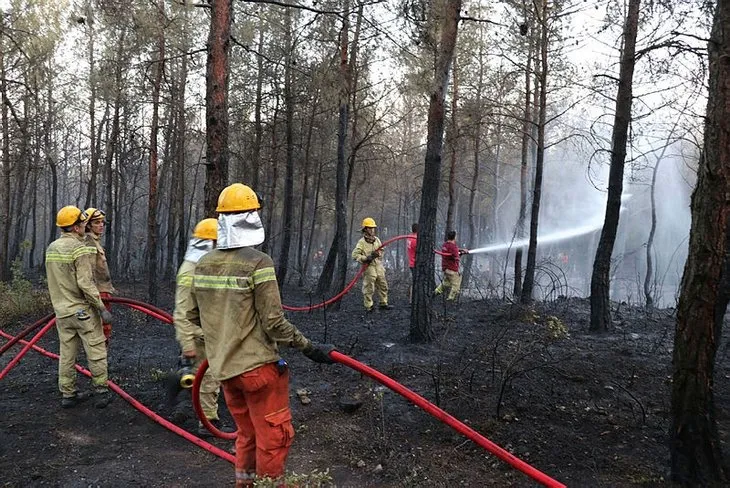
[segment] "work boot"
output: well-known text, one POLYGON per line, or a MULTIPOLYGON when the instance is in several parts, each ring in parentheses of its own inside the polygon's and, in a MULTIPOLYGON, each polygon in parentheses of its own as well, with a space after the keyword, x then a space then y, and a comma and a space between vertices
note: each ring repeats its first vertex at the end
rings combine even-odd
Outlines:
MULTIPOLYGON (((214 437, 213 433, 208 430, 203 424, 200 420, 198 423, 198 428, 197 432, 198 436, 203 437, 214 437)), ((224 427, 219 419, 209 419, 209 421, 213 426, 219 430, 224 433, 229 433, 234 432, 224 427)))
POLYGON ((379 307, 382 310, 390 310, 394 308, 393 306, 386 303, 387 304, 380 304, 379 307))
POLYGON ((105 408, 110 404, 113 399, 113 394, 110 390, 106 389, 107 390, 102 390, 95 392, 95 407, 99 409, 105 408))
POLYGON ((365 312, 368 313, 373 311, 373 306, 367 308, 365 308, 365 312))
POLYGON ((87 400, 91 397, 91 392, 87 391, 77 392, 77 393, 70 397, 63 397, 61 404, 62 408, 72 408, 79 404, 79 403, 83 402, 87 400))

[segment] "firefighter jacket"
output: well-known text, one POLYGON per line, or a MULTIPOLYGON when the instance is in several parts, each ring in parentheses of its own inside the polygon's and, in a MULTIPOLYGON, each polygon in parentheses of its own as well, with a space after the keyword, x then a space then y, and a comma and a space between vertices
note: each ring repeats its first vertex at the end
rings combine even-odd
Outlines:
POLYGON ((382 246, 380 239, 374 236, 372 242, 368 242, 367 237, 363 237, 357 242, 356 246, 351 255, 354 260, 366 265, 366 260, 369 255, 375 251, 377 252, 377 257, 372 262, 365 272, 366 274, 370 273, 375 274, 378 268, 384 268, 382 262, 382 257, 383 251, 378 249, 382 246))
POLYGON ((45 262, 49 292, 56 317, 60 319, 71 316, 81 309, 95 308, 102 312, 105 308, 93 279, 92 263, 96 253, 96 248, 85 245, 84 238, 73 233, 64 233, 60 237, 50 244, 46 251, 45 262))
POLYGON ((192 296, 198 311, 187 314, 188 319, 202 326, 210 368, 215 379, 223 381, 280 359, 277 345, 282 344, 304 351, 312 343, 293 325, 284 316, 273 261, 268 255, 250 247, 232 249, 216 249, 203 256, 195 267, 192 296))
POLYGON ((93 264, 93 272, 94 280, 100 293, 107 293, 114 294, 115 290, 112 284, 105 251, 100 242, 100 236, 98 236, 92 232, 86 233, 86 245, 92 247, 96 248, 96 253, 95 260, 93 264))
POLYGON ((176 334, 176 338, 183 351, 195 351, 195 344, 196 340, 202 337, 203 333, 199 323, 199 316, 192 293, 193 279, 196 265, 193 261, 184 260, 178 270, 176 282, 175 307, 173 315, 176 334))
POLYGON ((458 247, 454 241, 446 241, 443 245, 441 250, 443 254, 442 257, 442 270, 444 271, 449 270, 455 272, 459 272, 460 255, 458 247))

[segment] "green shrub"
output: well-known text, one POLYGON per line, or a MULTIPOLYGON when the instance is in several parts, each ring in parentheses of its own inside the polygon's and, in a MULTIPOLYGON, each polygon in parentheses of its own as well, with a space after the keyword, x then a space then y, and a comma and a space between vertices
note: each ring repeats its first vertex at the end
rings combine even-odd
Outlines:
POLYGON ((14 260, 11 266, 12 278, 10 282, 0 282, 0 326, 5 326, 17 322, 22 322, 26 317, 44 314, 50 312, 50 298, 46 290, 38 290, 33 288, 33 285, 25 276, 22 269, 22 260, 19 258, 14 260))

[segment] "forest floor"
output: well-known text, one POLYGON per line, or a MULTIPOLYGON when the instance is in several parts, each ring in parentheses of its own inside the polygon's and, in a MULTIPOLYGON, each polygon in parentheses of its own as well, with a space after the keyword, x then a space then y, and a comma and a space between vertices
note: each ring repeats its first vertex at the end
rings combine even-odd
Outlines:
MULTIPOLYGON (((588 332, 589 305, 586 299, 563 299, 537 304, 531 313, 500 300, 465 300, 449 309, 438 299, 434 324, 437 340, 428 345, 408 343, 409 309, 405 283, 391 283, 391 302, 396 309, 363 314, 358 288, 345 297, 339 309, 287 315, 312 340, 334 343, 341 351, 394 378, 536 468, 570 487, 668 486, 671 364, 674 310, 660 310, 651 315, 624 304, 614 304, 615 332, 596 336, 588 332)), ((537 486, 534 481, 372 380, 341 365, 317 365, 292 349, 282 351, 291 368, 291 401, 296 435, 287 464, 287 471, 330 480, 324 486, 353 487, 537 486), (309 390, 311 403, 303 404, 295 393, 299 389, 309 390), (348 413, 343 406, 362 401, 361 408, 348 413)), ((30 351, 0 384, 0 487, 208 487, 233 485, 233 466, 151 421, 118 396, 106 410, 96 410, 91 403, 61 410, 54 361, 30 351)), ((143 317, 141 313, 114 305, 115 322, 110 351, 110 377, 136 399, 195 434, 197 423, 183 393, 176 408, 166 403, 165 373, 175 368, 178 350, 172 327, 143 317)), ((721 437, 726 453, 730 424, 730 353, 725 339, 717 352, 715 397, 721 437)), ((319 302, 296 289, 285 289, 284 302, 290 306, 319 302)), ((157 306, 171 310, 173 284, 161 287, 157 306)), ((119 295, 146 301, 143 286, 123 286, 119 295)), ((38 344, 57 353, 57 334, 52 330, 38 344)), ((3 328, 15 334, 38 317, 27 317, 26 322, 3 328)), ((15 347, 0 358, 0 368, 5 366, 19 349, 15 347)), ((209 442, 230 451, 233 442, 214 438, 209 442)), ((86 377, 80 377, 80 386, 89 385, 86 377)))

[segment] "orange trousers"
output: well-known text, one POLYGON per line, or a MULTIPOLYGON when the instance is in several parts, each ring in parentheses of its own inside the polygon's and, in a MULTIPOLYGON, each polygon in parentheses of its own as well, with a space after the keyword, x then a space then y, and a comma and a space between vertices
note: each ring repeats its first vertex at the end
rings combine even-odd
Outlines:
MULTIPOLYGON (((107 345, 112 331, 112 324, 103 323, 102 326, 103 332, 107 343, 107 345)), ((111 294, 106 292, 99 292, 102 299, 111 297, 111 294)), ((107 302, 105 303, 107 311, 111 311, 111 304, 107 302)))
POLYGON ((275 363, 269 363, 222 382, 225 399, 230 413, 235 421, 238 429, 236 441, 236 459, 235 466, 237 487, 252 486, 254 478, 266 476, 275 479, 283 477, 285 470, 285 462, 294 437, 294 432, 289 404, 288 369, 280 372, 275 363))

